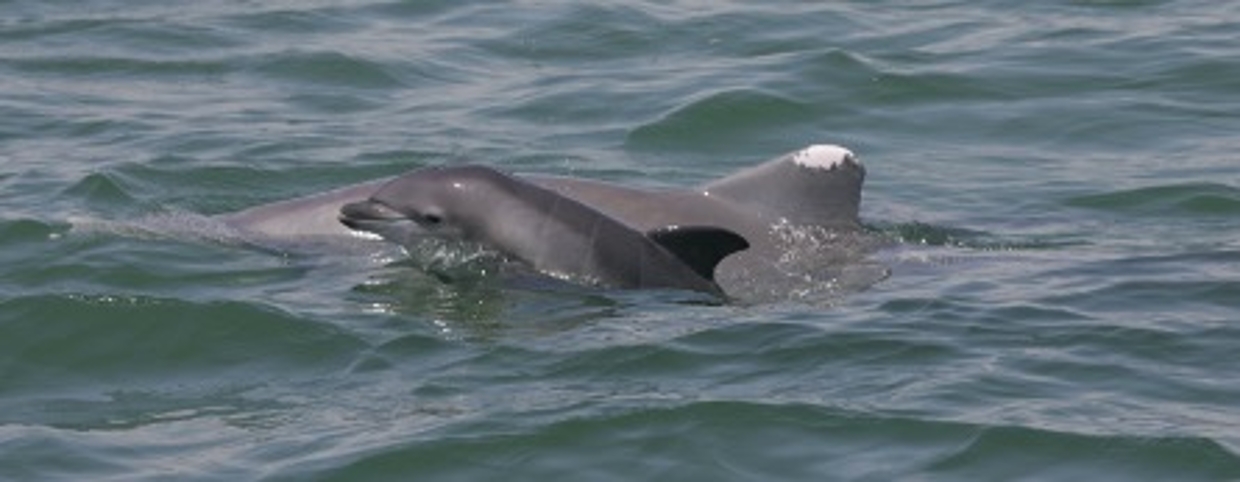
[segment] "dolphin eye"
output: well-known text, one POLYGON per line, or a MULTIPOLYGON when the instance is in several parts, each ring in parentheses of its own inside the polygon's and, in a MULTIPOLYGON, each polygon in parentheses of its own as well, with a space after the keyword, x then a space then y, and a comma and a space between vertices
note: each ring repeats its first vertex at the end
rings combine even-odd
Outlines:
POLYGON ((423 223, 430 225, 438 225, 443 221, 442 216, 433 213, 423 214, 422 219, 423 223))

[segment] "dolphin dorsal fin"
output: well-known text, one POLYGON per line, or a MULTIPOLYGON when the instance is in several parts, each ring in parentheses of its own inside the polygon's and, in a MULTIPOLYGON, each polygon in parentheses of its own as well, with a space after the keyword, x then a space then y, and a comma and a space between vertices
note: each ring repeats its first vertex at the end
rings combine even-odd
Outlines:
POLYGON ((719 262, 731 254, 747 249, 750 245, 746 239, 735 232, 722 228, 710 226, 670 226, 648 231, 647 236, 682 261, 704 279, 714 281, 714 271, 719 262))
POLYGON ((859 227, 858 214, 865 169, 850 150, 836 145, 812 145, 801 150, 792 152, 701 186, 702 190, 712 196, 733 201, 775 219, 783 218, 794 224, 836 227, 859 227))

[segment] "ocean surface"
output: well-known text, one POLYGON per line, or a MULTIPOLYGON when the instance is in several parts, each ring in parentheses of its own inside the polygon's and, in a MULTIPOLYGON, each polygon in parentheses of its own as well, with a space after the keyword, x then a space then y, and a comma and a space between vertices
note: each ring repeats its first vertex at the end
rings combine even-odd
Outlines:
POLYGON ((1183 0, 759 2, 208 1, 0 1, 0 481, 609 480, 1240 481, 1240 2, 1183 0), (881 280, 809 279, 783 297, 754 303, 692 303, 666 293, 559 289, 488 282, 444 282, 402 261, 401 253, 286 253, 136 230, 79 228, 80 222, 195 219, 465 158, 515 172, 568 175, 648 186, 691 186, 816 142, 854 149, 869 171, 861 213, 870 235, 887 240, 850 263, 883 267, 881 280))

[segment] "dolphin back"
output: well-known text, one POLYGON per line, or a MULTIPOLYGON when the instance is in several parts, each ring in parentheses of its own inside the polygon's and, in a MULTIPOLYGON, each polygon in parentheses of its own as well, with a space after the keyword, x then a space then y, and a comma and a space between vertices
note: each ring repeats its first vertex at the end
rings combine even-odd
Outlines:
POLYGON ((791 223, 835 227, 855 227, 859 225, 859 210, 861 190, 865 175, 865 169, 848 149, 839 146, 823 144, 811 146, 779 157, 702 186, 703 190, 710 195, 734 201, 774 219, 784 219, 791 223))

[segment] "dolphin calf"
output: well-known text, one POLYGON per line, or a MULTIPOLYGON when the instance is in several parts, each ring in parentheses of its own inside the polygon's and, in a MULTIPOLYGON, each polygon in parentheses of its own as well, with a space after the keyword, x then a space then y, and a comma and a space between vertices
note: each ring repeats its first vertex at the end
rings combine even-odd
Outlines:
POLYGON ((542 273, 565 279, 616 288, 669 288, 695 290, 722 296, 723 292, 714 281, 714 268, 727 255, 748 248, 748 243, 741 236, 720 227, 669 226, 643 233, 584 204, 543 187, 484 166, 468 165, 419 169, 386 183, 366 200, 343 205, 339 221, 353 229, 374 232, 401 244, 429 236, 479 243, 527 264, 542 273))
MULTIPOLYGON (((725 257, 715 268, 715 281, 728 293, 771 289, 769 281, 793 270, 800 277, 798 264, 805 260, 796 250, 830 251, 838 246, 820 243, 799 244, 802 226, 829 233, 858 233, 862 227, 858 216, 865 169, 850 150, 836 145, 820 144, 793 151, 705 184, 683 188, 651 188, 619 185, 595 180, 554 176, 527 175, 510 177, 555 193, 564 199, 574 201, 642 236, 670 226, 716 227, 737 234, 747 242, 750 248, 725 257)), ((274 240, 303 239, 355 239, 360 236, 381 237, 400 244, 408 244, 411 231, 389 223, 387 233, 375 223, 357 230, 339 221, 343 206, 368 200, 392 181, 389 177, 328 192, 255 207, 219 217, 225 224, 251 237, 274 240)))

